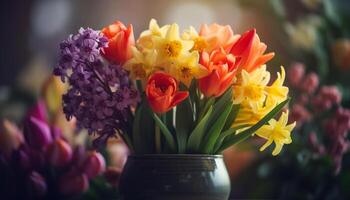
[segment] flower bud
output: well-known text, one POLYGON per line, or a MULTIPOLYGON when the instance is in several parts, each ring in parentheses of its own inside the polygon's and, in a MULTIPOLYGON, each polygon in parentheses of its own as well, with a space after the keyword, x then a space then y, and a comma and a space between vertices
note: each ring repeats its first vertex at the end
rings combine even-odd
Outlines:
POLYGON ((339 39, 335 41, 332 46, 332 53, 333 61, 336 65, 338 67, 343 70, 349 70, 350 68, 350 40, 348 39, 339 39))
POLYGON ((73 195, 80 194, 88 190, 89 186, 88 177, 84 174, 79 174, 69 173, 62 176, 59 183, 59 190, 62 194, 67 195, 73 195))
POLYGON ((297 87, 300 82, 304 76, 305 72, 305 68, 303 64, 301 63, 295 63, 288 69, 287 73, 288 81, 292 87, 297 87))
POLYGON ((305 78, 301 86, 301 89, 305 92, 309 94, 315 93, 314 92, 317 88, 319 84, 319 79, 317 74, 315 73, 309 73, 305 78))
POLYGON ((46 122, 48 121, 47 112, 45 104, 46 103, 42 100, 40 100, 28 111, 27 116, 28 119, 32 117, 33 117, 44 122, 46 122))
POLYGON ((83 168, 83 172, 87 175, 89 179, 95 178, 98 175, 102 173, 105 169, 105 161, 102 155, 99 153, 95 151, 93 151, 89 153, 84 162, 83 168))
POLYGON ((122 171, 121 168, 113 167, 108 167, 104 173, 104 176, 108 183, 109 183, 113 186, 117 187, 119 182, 120 176, 122 171))
POLYGON ((66 165, 71 161, 72 155, 72 150, 69 144, 62 139, 57 139, 47 147, 47 159, 50 164, 56 167, 62 167, 66 165))
POLYGON ((30 147, 40 150, 41 150, 46 147, 46 146, 52 142, 52 138, 49 127, 45 122, 34 117, 30 117, 25 123, 24 131, 24 135, 26 140, 30 147))
POLYGON ((27 185, 28 183, 28 192, 30 197, 42 197, 46 194, 47 190, 47 185, 45 181, 44 177, 37 172, 34 171, 29 175, 27 185))
POLYGON ((9 157, 13 151, 19 148, 19 147, 23 142, 23 136, 17 126, 11 122, 7 120, 5 120, 1 122, 0 127, 0 153, 2 153, 7 157, 9 157))

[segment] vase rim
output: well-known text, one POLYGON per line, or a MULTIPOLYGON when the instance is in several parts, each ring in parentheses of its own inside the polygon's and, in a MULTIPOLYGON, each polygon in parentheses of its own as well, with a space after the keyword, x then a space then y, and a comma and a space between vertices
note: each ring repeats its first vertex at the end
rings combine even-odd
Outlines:
POLYGON ((223 158, 223 155, 219 154, 212 155, 210 154, 136 154, 134 155, 130 155, 127 157, 132 158, 223 158))

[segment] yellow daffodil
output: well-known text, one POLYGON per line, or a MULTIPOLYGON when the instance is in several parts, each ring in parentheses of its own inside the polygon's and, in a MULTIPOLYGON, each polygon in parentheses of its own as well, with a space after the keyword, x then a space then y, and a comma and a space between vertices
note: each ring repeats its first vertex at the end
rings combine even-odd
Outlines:
POLYGON ((259 68, 250 73, 249 73, 244 70, 243 69, 240 75, 241 75, 238 79, 236 83, 233 87, 233 103, 235 104, 239 104, 243 102, 245 102, 253 108, 257 107, 265 101, 266 97, 266 93, 265 88, 268 83, 270 79, 270 73, 266 70, 266 66, 264 65, 259 68))
POLYGON ((188 88, 189 87, 193 78, 199 79, 207 75, 208 74, 208 70, 203 66, 199 64, 199 56, 198 52, 194 51, 188 55, 184 55, 178 59, 174 62, 174 65, 169 68, 169 73, 173 76, 178 80, 185 84, 188 88))
POLYGON ((150 74, 155 70, 153 69, 157 66, 156 62, 157 56, 157 52, 153 51, 147 51, 143 53, 138 50, 134 47, 132 49, 133 56, 132 59, 131 59, 124 64, 124 69, 125 69, 130 72, 130 75, 131 79, 136 80, 146 80, 150 74))
POLYGON ((271 119, 268 123, 268 125, 265 125, 260 128, 255 134, 267 140, 267 142, 260 148, 260 152, 264 150, 270 145, 274 142, 275 143, 275 147, 272 153, 275 156, 279 154, 284 144, 289 144, 293 141, 292 140, 290 135, 296 124, 296 122, 295 122, 291 124, 287 125, 288 121, 288 110, 287 112, 283 112, 280 118, 279 118, 277 122, 275 119, 271 119))
POLYGON ((266 104, 274 106, 283 101, 287 98, 288 91, 288 87, 283 86, 285 78, 285 71, 283 67, 281 67, 281 73, 277 73, 277 79, 273 82, 271 86, 267 85, 270 80, 270 73, 266 70, 266 66, 264 65, 249 73, 244 70, 243 69, 240 75, 233 87, 233 103, 238 104, 245 102, 250 105, 254 112, 257 112, 256 108, 257 108, 262 104, 266 104))
POLYGON ((283 85, 285 78, 285 71, 282 65, 281 68, 281 73, 278 72, 277 74, 277 78, 271 86, 267 86, 265 89, 265 90, 267 94, 267 100, 268 104, 272 104, 275 105, 285 100, 287 97, 289 90, 289 88, 283 85))
POLYGON ((194 42, 194 44, 191 50, 189 51, 196 51, 200 52, 207 48, 208 47, 208 43, 203 37, 199 36, 197 32, 194 27, 190 26, 190 27, 187 31, 186 29, 182 35, 182 38, 185 40, 190 40, 194 42))
POLYGON ((261 103, 262 104, 255 104, 256 107, 252 108, 251 106, 246 103, 243 102, 240 106, 240 108, 237 115, 233 125, 232 124, 232 128, 236 128, 241 126, 246 125, 249 127, 257 123, 274 108, 274 105, 269 105, 261 103))
POLYGON ((166 64, 170 63, 182 56, 184 54, 189 54, 189 51, 192 49, 193 45, 193 41, 190 41, 182 40, 179 35, 179 27, 178 25, 174 23, 169 28, 166 33, 165 37, 160 37, 156 36, 152 38, 152 41, 154 45, 155 50, 158 52, 160 62, 166 64))
POLYGON ((151 19, 149 26, 149 30, 143 31, 140 36, 137 42, 138 47, 142 49, 147 48, 145 49, 149 49, 154 48, 152 40, 153 37, 165 37, 166 34, 168 29, 169 29, 170 25, 167 25, 160 27, 155 19, 151 19))

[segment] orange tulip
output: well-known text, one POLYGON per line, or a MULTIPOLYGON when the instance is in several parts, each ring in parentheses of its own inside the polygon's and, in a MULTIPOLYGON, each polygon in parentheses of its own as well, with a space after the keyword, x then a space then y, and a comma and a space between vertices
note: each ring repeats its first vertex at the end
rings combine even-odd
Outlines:
POLYGON ((205 50, 206 51, 210 53, 212 51, 216 49, 223 48, 225 49, 223 50, 229 51, 234 43, 235 42, 236 42, 239 36, 238 35, 234 35, 232 30, 230 26, 229 25, 223 26, 215 23, 208 26, 207 24, 203 24, 200 29, 199 36, 203 38, 206 42, 207 44, 205 50))
POLYGON ((173 77, 165 73, 161 72, 156 72, 150 77, 146 86, 146 93, 148 101, 153 111, 157 113, 163 113, 168 111, 175 106, 188 97, 189 94, 188 91, 178 91, 178 81, 173 77))
POLYGON ((119 63, 117 64, 122 64, 132 57, 131 46, 135 46, 135 41, 133 33, 133 29, 132 25, 128 25, 128 27, 125 26, 122 22, 118 21, 114 23, 104 28, 103 28, 101 32, 108 38, 108 47, 104 48, 102 53, 104 54, 105 58, 112 62, 119 63))
POLYGON ((231 84, 236 73, 237 66, 235 64, 235 58, 232 54, 226 53, 224 49, 220 49, 218 50, 214 50, 212 53, 202 52, 200 60, 200 64, 207 68, 210 73, 206 76, 200 79, 199 80, 199 88, 204 95, 208 97, 213 96, 217 97, 223 94, 231 84))
POLYGON ((256 30, 252 28, 252 30, 245 32, 240 38, 233 46, 230 52, 236 57, 236 64, 240 70, 244 69, 248 72, 250 72, 269 61, 270 60, 274 57, 274 52, 263 55, 267 47, 264 43, 260 42, 259 36, 256 34, 256 30))

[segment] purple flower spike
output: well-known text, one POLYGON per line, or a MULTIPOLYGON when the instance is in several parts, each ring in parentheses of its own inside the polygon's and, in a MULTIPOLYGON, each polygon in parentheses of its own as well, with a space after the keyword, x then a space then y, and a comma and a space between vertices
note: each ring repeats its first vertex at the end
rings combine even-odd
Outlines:
POLYGON ((60 48, 59 61, 57 66, 54 70, 54 74, 60 76, 63 81, 68 81, 71 87, 63 97, 63 110, 68 120, 74 117, 77 119, 77 125, 81 128, 86 128, 90 134, 95 133, 99 135, 97 143, 101 145, 110 137, 114 136, 118 132, 127 132, 130 126, 127 118, 130 114, 130 110, 132 106, 136 106, 140 99, 138 92, 131 83, 128 77, 128 73, 120 66, 107 63, 101 54, 102 49, 107 45, 107 38, 102 35, 99 31, 95 31, 91 29, 85 29, 81 28, 77 34, 71 36, 60 44, 60 48))

